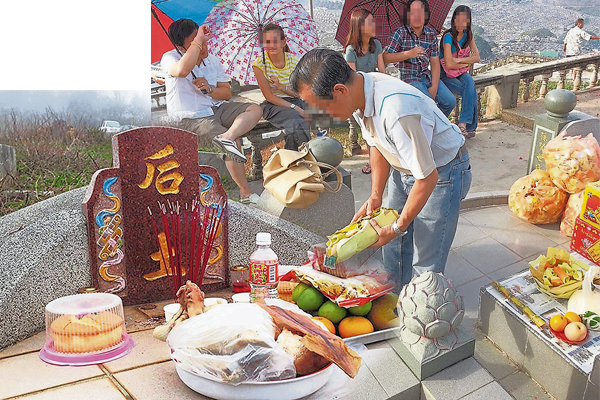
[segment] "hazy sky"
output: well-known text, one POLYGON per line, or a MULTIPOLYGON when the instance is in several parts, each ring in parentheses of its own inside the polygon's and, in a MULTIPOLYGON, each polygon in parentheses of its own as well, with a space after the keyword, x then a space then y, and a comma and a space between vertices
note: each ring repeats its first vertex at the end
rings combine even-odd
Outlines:
POLYGON ((93 107, 102 107, 109 103, 121 103, 127 105, 129 104, 139 106, 141 102, 146 102, 149 109, 149 99, 150 95, 149 91, 139 90, 106 90, 102 91, 84 90, 71 91, 67 90, 56 91, 52 90, 26 91, 14 90, 4 91, 0 90, 0 109, 18 109, 22 111, 44 111, 48 106, 57 111, 63 111, 73 102, 83 103, 88 104, 93 107))

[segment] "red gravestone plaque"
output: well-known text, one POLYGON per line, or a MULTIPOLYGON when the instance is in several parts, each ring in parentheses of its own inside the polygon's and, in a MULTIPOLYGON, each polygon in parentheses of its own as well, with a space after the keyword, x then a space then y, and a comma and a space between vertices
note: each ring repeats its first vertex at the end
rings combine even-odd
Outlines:
MULTIPOLYGON (((198 165, 197 135, 187 131, 165 127, 150 127, 131 130, 112 137, 113 168, 98 170, 93 176, 85 197, 82 208, 87 219, 91 266, 93 285, 100 291, 114 293, 121 296, 126 305, 137 304, 168 299, 172 296, 172 274, 164 232, 159 204, 179 204, 181 210, 190 209, 193 202, 198 201, 207 206, 214 206, 220 199, 224 199, 225 205, 221 217, 221 226, 213 246, 208 255, 209 261, 202 287, 203 291, 214 291, 229 286, 228 269, 228 209, 226 205, 226 195, 216 169, 198 165), (151 223, 155 217, 158 238, 151 223), (150 207, 153 217, 149 213, 150 207)), ((187 220, 182 217, 181 229, 185 230, 187 220)), ((186 237, 187 232, 182 232, 182 237, 186 237)))

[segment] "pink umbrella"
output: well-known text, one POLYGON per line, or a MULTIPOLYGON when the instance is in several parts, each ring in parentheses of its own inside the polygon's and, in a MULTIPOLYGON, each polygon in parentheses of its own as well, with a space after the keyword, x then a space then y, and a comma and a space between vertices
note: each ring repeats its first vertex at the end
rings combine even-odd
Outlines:
POLYGON ((270 23, 275 23, 283 28, 290 51, 299 57, 311 49, 317 46, 318 42, 315 24, 303 7, 294 0, 225 0, 215 5, 205 21, 213 33, 209 43, 210 52, 219 58, 225 70, 226 74, 244 84, 257 84, 251 66, 258 56, 262 57, 261 35, 262 27, 270 23))

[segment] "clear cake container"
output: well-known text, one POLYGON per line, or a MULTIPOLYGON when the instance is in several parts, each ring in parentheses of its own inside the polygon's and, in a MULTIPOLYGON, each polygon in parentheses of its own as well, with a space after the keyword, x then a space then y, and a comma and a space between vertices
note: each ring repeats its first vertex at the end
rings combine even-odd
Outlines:
POLYGON ((46 342, 40 353, 40 357, 43 361, 57 365, 91 365, 111 361, 128 354, 133 346, 133 341, 126 332, 122 301, 117 295, 105 293, 90 293, 73 295, 59 298, 50 302, 45 308, 46 326, 46 342))

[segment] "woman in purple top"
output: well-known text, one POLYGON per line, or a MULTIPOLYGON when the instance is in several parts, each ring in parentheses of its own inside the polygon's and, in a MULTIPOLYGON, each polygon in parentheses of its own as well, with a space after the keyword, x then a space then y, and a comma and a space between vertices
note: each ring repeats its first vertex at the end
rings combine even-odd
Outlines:
POLYGON ((466 139, 475 137, 478 121, 477 95, 473 79, 467 69, 474 63, 479 62, 480 58, 471 29, 471 9, 463 4, 455 9, 451 21, 451 28, 443 33, 440 43, 440 57, 443 61, 443 67, 440 73, 440 80, 455 94, 461 96, 462 100, 458 126, 466 139), (457 54, 462 49, 469 49, 464 51, 465 55, 457 54), (459 72, 463 72, 459 75, 451 78, 448 74, 455 75, 459 72))

